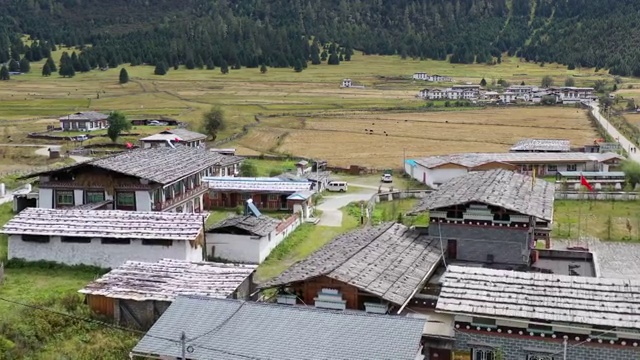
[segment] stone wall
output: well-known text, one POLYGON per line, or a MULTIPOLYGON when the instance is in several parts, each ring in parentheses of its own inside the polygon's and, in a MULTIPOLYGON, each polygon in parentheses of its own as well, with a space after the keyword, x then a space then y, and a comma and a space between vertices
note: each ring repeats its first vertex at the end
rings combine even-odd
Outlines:
MULTIPOLYGON (((454 351, 468 352, 472 348, 500 348, 503 353, 503 360, 526 360, 528 354, 555 354, 553 359, 562 359, 563 353, 563 339, 538 339, 516 335, 490 335, 478 332, 456 331, 456 339, 454 345, 454 351)), ((630 344, 623 346, 618 346, 589 343, 580 344, 580 341, 568 341, 566 360, 631 360, 640 359, 640 347, 634 347, 630 344)))

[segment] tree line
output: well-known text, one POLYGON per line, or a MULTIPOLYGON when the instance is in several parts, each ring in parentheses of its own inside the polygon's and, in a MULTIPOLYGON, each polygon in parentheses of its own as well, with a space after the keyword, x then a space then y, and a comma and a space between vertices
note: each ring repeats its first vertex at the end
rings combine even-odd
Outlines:
POLYGON ((124 63, 155 65, 160 73, 179 66, 225 70, 241 67, 290 67, 301 72, 307 65, 324 61, 335 65, 355 48, 367 54, 397 55, 414 58, 448 60, 454 63, 500 63, 502 54, 517 55, 529 61, 562 63, 570 68, 585 67, 608 68, 612 74, 640 76, 640 51, 633 41, 640 30, 636 14, 640 11, 640 2, 596 0, 535 0, 519 1, 497 0, 324 0, 315 1, 291 0, 186 0, 178 2, 167 0, 112 0, 107 2, 94 0, 0 0, 3 10, 0 23, 0 63, 21 53, 30 61, 46 58, 52 44, 82 47, 94 60, 86 59, 91 66, 98 60, 112 68, 124 63), (19 36, 24 32, 37 41, 28 46, 19 45, 19 36), (343 51, 329 52, 329 44, 338 44, 343 51))

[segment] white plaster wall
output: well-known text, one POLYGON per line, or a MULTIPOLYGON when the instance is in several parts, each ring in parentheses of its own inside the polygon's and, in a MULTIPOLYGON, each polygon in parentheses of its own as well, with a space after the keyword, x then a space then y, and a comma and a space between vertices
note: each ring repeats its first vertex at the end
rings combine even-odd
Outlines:
POLYGON ((208 254, 231 261, 255 263, 261 263, 260 244, 262 240, 267 241, 269 240, 264 238, 260 239, 259 238, 246 235, 221 234, 207 233, 207 245, 209 250, 208 254))
POLYGON ((151 211, 151 194, 147 191, 137 191, 135 192, 136 202, 136 210, 139 211, 151 211))
MULTIPOLYGON (((441 169, 438 168, 434 169, 426 169, 426 184, 433 187, 435 183, 443 184, 452 179, 463 175, 467 174, 468 170, 466 169, 441 169)), ((422 179, 419 180, 422 181, 422 179)))
POLYGON ((301 219, 299 218, 291 224, 281 232, 278 235, 274 230, 271 234, 270 241, 268 236, 261 239, 259 253, 260 251, 260 262, 264 261, 271 252, 276 247, 292 232, 301 224, 301 219))
POLYGON ((83 205, 84 201, 84 191, 82 190, 76 190, 78 189, 74 190, 74 203, 76 206, 81 205, 83 205))
POLYGON ((194 261, 199 262, 204 260, 203 257, 202 247, 198 246, 197 247, 193 247, 191 246, 189 241, 184 241, 185 251, 185 259, 189 261, 194 261))
MULTIPOLYGON (((106 268, 113 268, 121 265, 128 260, 155 262, 165 258, 187 260, 185 246, 189 246, 187 241, 175 241, 172 246, 142 245, 142 240, 132 240, 130 245, 108 244, 101 244, 100 239, 93 238, 91 243, 62 243, 59 237, 52 237, 49 243, 23 242, 20 235, 10 235, 9 240, 8 258, 21 258, 29 261, 46 260, 72 265, 82 264, 99 266, 106 268)), ((201 256, 196 260, 202 260, 201 256)), ((189 256, 197 257, 193 254, 189 256)))
POLYGON ((39 191, 39 207, 42 208, 53 208, 53 189, 46 189, 40 188, 39 191))

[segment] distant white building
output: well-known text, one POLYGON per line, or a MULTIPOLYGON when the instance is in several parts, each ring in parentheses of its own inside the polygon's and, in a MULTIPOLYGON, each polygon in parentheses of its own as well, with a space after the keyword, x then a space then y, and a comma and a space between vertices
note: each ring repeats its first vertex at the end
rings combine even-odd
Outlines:
POLYGON ((352 87, 353 84, 351 79, 347 78, 346 78, 342 80, 341 88, 348 88, 352 87))
POLYGON ((430 75, 424 72, 416 72, 418 73, 414 73, 412 78, 415 80, 419 80, 431 82, 449 82, 453 81, 451 77, 438 75, 430 75))
POLYGON ((418 72, 413 74, 413 79, 416 80, 420 80, 427 81, 427 80, 429 76, 427 73, 422 72, 418 72))
POLYGON ((9 236, 8 259, 18 258, 30 261, 46 260, 69 265, 85 264, 106 268, 115 268, 130 260, 154 262, 166 258, 190 261, 203 261, 202 242, 204 236, 203 225, 208 215, 188 213, 105 210, 70 210, 60 209, 26 208, 5 225, 2 232, 9 236))
POLYGON ((418 97, 423 99, 434 100, 474 100, 480 97, 480 93, 479 88, 455 88, 451 88, 441 89, 436 88, 430 89, 424 89, 419 92, 418 97))

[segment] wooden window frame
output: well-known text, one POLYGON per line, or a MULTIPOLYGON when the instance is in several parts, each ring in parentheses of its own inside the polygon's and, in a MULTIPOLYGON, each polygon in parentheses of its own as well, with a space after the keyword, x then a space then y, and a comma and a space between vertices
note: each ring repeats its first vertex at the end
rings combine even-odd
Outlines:
POLYGON ((104 202, 106 199, 106 197, 104 191, 95 191, 87 190, 89 191, 85 191, 85 204, 96 203, 104 202), (95 195, 97 195, 100 194, 102 198, 102 200, 93 202, 90 201, 90 196, 95 195))
POLYGON ((173 240, 149 239, 142 239, 142 245, 149 246, 164 246, 168 247, 173 246, 173 240))
POLYGON ((64 236, 61 237, 61 242, 64 243, 78 243, 87 244, 92 242, 92 239, 88 237, 65 236, 64 236))
POLYGON ((115 209, 118 210, 136 210, 136 198, 135 191, 116 191, 115 194, 115 202, 115 209), (122 194, 131 194, 133 200, 131 205, 124 205, 119 202, 121 193, 122 194))
POLYGON ((49 243, 51 240, 50 236, 44 235, 23 234, 21 236, 21 240, 25 242, 42 243, 49 243))
POLYGON ((75 206, 75 191, 73 190, 55 190, 54 192, 55 202, 55 206, 56 208, 61 207, 70 207, 75 206), (60 203, 59 199, 61 195, 68 196, 63 193, 70 193, 71 201, 71 203, 60 203))
POLYGON ((127 238, 101 238, 101 244, 106 245, 130 245, 131 243, 131 239, 127 238))

